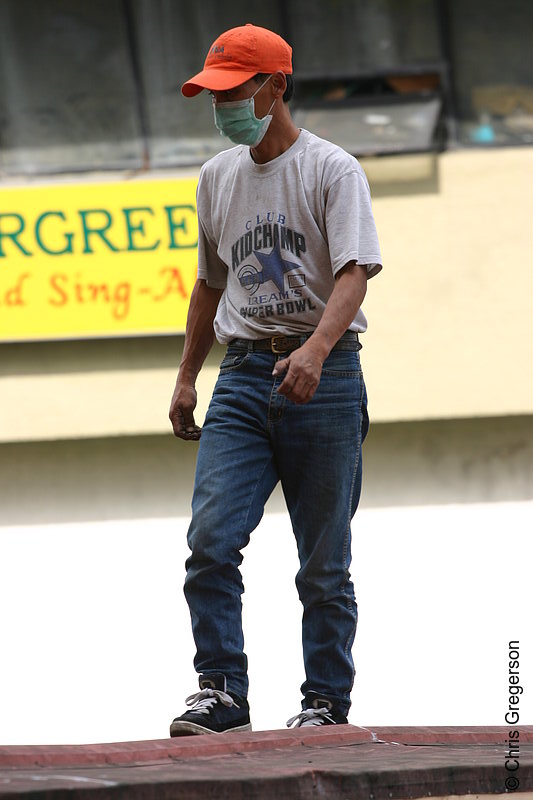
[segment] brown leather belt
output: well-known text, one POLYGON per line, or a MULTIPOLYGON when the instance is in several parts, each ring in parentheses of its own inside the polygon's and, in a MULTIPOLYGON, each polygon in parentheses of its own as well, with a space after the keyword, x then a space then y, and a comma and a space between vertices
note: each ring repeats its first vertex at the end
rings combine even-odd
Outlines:
MULTIPOLYGON (((295 336, 278 335, 269 338, 252 340, 244 339, 234 339, 229 342, 228 347, 241 350, 250 351, 270 352, 276 354, 281 354, 293 351, 303 345, 308 338, 312 335, 312 332, 295 336)), ((338 341, 332 349, 337 350, 359 351, 362 347, 357 333, 352 331, 347 331, 338 341)))

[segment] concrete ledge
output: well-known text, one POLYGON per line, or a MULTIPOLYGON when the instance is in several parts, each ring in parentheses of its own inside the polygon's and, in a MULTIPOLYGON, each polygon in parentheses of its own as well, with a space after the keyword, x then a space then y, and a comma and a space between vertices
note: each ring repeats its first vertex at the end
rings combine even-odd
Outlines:
MULTIPOLYGON (((280 730, 240 733, 227 733, 221 736, 183 737, 172 739, 79 745, 40 745, 0 746, 0 767, 54 766, 117 765, 157 762, 167 759, 185 759, 289 748, 303 744, 332 746, 345 744, 378 743, 413 745, 470 745, 491 744, 505 747, 509 729, 504 727, 467 727, 459 728, 446 726, 428 727, 377 727, 367 728, 348 725, 323 728, 280 730)), ((520 728, 520 744, 533 744, 533 726, 520 728)))
POLYGON ((109 797, 194 800, 209 797, 235 799, 328 798, 364 798, 370 800, 390 800, 431 796, 516 794, 523 800, 533 789, 533 727, 519 727, 517 769, 510 771, 505 766, 509 745, 507 727, 480 727, 364 728, 347 725, 335 727, 240 733, 138 742, 66 746, 18 746, 0 747, 0 797, 19 797, 103 799, 109 797))

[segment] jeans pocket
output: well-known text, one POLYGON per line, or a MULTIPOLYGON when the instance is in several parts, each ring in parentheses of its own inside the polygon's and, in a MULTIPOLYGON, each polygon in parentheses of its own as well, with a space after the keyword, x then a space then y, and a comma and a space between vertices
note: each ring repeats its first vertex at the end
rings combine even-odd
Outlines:
POLYGON ((224 374, 236 371, 245 364, 249 357, 249 352, 245 351, 237 351, 235 350, 231 352, 229 350, 225 355, 220 365, 220 374, 224 374))
POLYGON ((329 355, 324 362, 322 370, 322 375, 332 375, 352 377, 357 376, 361 374, 361 369, 359 353, 354 351, 337 350, 333 350, 329 355))

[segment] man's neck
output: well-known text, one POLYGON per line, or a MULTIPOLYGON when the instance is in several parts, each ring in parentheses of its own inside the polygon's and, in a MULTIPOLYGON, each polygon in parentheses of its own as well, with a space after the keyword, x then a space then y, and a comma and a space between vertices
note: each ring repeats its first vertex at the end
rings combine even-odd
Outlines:
POLYGON ((299 136, 300 131, 290 119, 282 124, 275 124, 277 120, 273 119, 271 124, 264 138, 258 146, 254 148, 250 148, 250 154, 255 163, 260 164, 268 163, 281 155, 292 146, 299 136))

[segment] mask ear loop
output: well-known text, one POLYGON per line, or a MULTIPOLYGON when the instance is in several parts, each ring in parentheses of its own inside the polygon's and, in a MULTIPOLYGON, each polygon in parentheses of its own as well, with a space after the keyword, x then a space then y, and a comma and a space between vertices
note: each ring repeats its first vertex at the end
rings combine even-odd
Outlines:
POLYGON ((269 109, 266 115, 264 116, 269 116, 274 106, 276 101, 277 101, 277 98, 274 98, 274 100, 269 109))
MULTIPOLYGON (((249 99, 252 100, 256 97, 255 96, 263 87, 273 76, 271 73, 267 78, 258 88, 249 99)), ((269 116, 276 102, 277 98, 274 98, 273 102, 270 107, 267 113, 263 119, 269 116)), ((255 115, 255 101, 254 103, 254 117, 255 115)))
POLYGON ((273 74, 272 72, 267 78, 258 88, 251 96, 250 99, 253 99, 255 96, 263 87, 273 76, 273 74))

